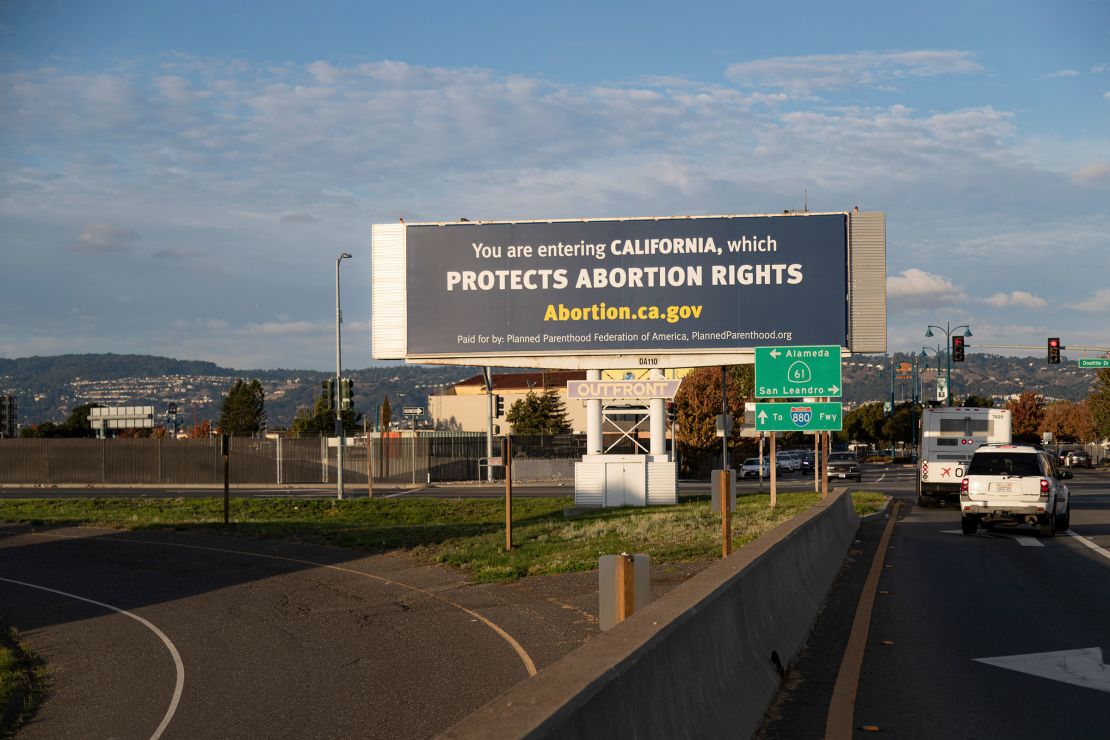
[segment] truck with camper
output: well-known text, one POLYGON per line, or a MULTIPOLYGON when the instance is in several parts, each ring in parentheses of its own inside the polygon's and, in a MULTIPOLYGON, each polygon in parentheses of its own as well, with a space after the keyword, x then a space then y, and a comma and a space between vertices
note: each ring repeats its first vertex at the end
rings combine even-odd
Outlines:
POLYGON ((926 507, 946 501, 956 503, 959 499, 961 482, 965 474, 967 465, 976 449, 985 444, 1009 444, 1012 440, 1012 411, 1004 409, 963 407, 939 407, 923 409, 920 427, 916 492, 918 506, 926 507))

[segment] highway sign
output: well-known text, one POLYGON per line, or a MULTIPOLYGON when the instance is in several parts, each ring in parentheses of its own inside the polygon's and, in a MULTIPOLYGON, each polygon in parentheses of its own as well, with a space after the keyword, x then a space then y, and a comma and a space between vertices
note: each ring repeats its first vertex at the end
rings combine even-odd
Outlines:
POLYGON ((1087 358, 1078 360, 1078 368, 1110 368, 1110 358, 1087 358))
POLYGON ((837 397, 842 395, 841 380, 841 348, 836 345, 777 347, 755 347, 755 397, 760 398, 811 397, 837 397))
POLYGON ((424 416, 424 407, 403 407, 403 415, 408 416, 424 416))
POLYGON ((842 404, 839 402, 757 403, 755 405, 755 427, 757 431, 840 431, 842 427, 842 404))

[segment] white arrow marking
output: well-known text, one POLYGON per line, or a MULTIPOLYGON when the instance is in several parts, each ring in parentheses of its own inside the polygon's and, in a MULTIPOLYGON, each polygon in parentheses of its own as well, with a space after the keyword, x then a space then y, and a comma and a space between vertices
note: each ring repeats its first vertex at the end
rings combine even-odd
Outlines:
POLYGON ((770 350, 769 355, 776 359, 780 356, 781 352, 780 354, 777 349, 774 349, 770 350))
POLYGON ((1110 667, 1103 663, 1101 646, 1083 649, 978 659, 974 661, 1040 677, 1110 693, 1110 667))
POLYGON ((834 385, 828 388, 831 394, 835 394, 839 393, 840 389, 838 386, 834 385))
POLYGON ((758 417, 761 422, 765 422, 767 418, 767 414, 765 411, 761 410, 758 416, 758 417))

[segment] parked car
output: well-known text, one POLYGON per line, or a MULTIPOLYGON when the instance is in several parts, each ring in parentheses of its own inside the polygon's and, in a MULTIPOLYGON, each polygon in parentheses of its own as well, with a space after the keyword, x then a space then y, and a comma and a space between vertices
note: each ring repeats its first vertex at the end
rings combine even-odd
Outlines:
POLYGON ((1066 530, 1070 524, 1070 493, 1063 481, 1072 477, 1072 472, 1059 470, 1048 452, 1026 445, 992 445, 980 446, 973 454, 961 484, 960 505, 963 534, 974 534, 980 525, 991 526, 995 524, 1030 524, 1038 527, 1042 537, 1053 537, 1058 530, 1066 530))
POLYGON ((834 452, 829 454, 828 463, 828 478, 854 479, 861 482, 861 469, 859 461, 855 454, 851 452, 834 452))
POLYGON ((1085 451, 1079 450, 1073 450, 1067 454, 1065 464, 1069 467, 1079 467, 1092 468, 1091 458, 1085 451))
MULTIPOLYGON (((740 478, 755 477, 769 477, 771 468, 769 458, 762 458, 762 464, 760 458, 748 458, 742 464, 740 470, 740 478)), ((781 469, 781 465, 777 466, 777 470, 781 469)))
POLYGON ((802 463, 800 458, 795 452, 783 452, 776 455, 778 463, 785 472, 801 471, 802 463))

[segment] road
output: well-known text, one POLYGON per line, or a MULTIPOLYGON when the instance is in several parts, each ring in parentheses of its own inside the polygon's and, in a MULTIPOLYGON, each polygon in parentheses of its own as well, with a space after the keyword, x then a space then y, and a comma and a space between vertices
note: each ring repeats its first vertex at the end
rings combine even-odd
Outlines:
POLYGON ((18 734, 21 739, 85 737, 154 738, 220 737, 427 738, 596 634, 596 575, 586 573, 513 584, 468 584, 466 575, 441 566, 427 566, 400 555, 368 555, 341 549, 190 533, 113 531, 90 528, 40 528, 0 525, 0 624, 13 625, 46 665, 47 698, 33 721, 18 734))
MULTIPOLYGON (((871 727, 894 737, 923 738, 1107 737, 1110 713, 1110 590, 1110 472, 1078 470, 1069 484, 1075 505, 1069 534, 1042 540, 1030 526, 981 532, 974 536, 961 535, 957 508, 915 508, 912 487, 890 487, 902 509, 883 561, 858 686, 853 723, 858 738, 875 736, 858 728, 871 727)), ((763 738, 823 737, 833 686, 847 640, 847 634, 884 522, 878 518, 864 527, 807 645, 763 730, 763 738)))

